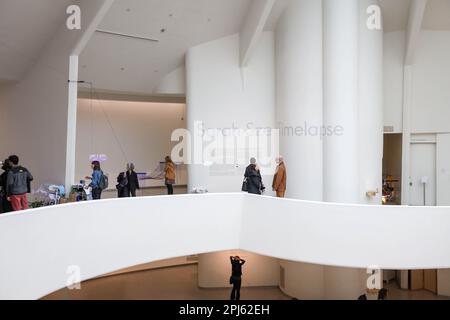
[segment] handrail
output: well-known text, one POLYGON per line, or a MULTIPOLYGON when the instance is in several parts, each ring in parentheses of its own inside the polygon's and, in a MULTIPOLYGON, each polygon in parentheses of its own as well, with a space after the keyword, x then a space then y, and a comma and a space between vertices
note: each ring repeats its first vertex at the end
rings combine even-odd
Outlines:
POLYGON ((411 269, 433 269, 450 268, 450 207, 400 207, 352 205, 314 202, 256 196, 239 193, 233 194, 214 194, 148 197, 128 199, 115 199, 55 206, 8 214, 0 216, 0 299, 38 299, 66 286, 68 277, 67 271, 70 266, 79 266, 81 273, 81 281, 140 264, 189 255, 239 249, 281 259, 325 265, 358 268, 377 266, 382 269, 406 270, 411 269))

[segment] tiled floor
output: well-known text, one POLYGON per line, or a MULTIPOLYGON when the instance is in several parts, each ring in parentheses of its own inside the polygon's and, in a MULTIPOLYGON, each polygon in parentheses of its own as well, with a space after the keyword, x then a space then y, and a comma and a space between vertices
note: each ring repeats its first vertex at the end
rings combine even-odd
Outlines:
MULTIPOLYGON (((188 265, 180 267, 160 269, 149 271, 138 272, 106 278, 96 279, 82 284, 81 290, 70 291, 65 289, 55 293, 45 298, 45 300, 225 300, 229 299, 230 289, 200 289, 197 285, 197 265, 188 265)), ((242 288, 241 293, 243 300, 291 300, 276 287, 270 287, 268 288, 242 288)))
POLYGON ((393 281, 385 286, 388 290, 388 299, 391 300, 450 300, 450 297, 438 296, 431 292, 424 290, 412 291, 404 290, 400 289, 398 285, 393 281))
MULTIPOLYGON (((200 289, 197 285, 197 265, 187 265, 187 266, 159 269, 148 271, 138 272, 88 281, 82 284, 82 290, 71 291, 64 289, 53 294, 45 298, 45 300, 228 300, 231 289, 200 289)), ((450 298, 444 297, 439 297, 428 291, 413 291, 401 290, 394 281, 386 285, 388 289, 388 300, 450 300, 450 298)), ((242 288, 242 300, 291 300, 291 298, 285 295, 277 287, 269 287, 265 288, 242 288)))

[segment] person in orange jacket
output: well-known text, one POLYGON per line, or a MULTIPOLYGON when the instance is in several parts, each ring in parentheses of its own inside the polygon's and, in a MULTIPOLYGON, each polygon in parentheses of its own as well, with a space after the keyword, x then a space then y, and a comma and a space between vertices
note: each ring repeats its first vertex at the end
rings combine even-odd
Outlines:
POLYGON ((174 193, 173 186, 175 183, 176 175, 175 171, 176 167, 170 156, 165 157, 166 164, 165 169, 164 168, 165 176, 165 183, 167 187, 168 193, 168 195, 173 195, 174 193))
POLYGON ((278 164, 275 175, 274 176, 273 183, 272 188, 273 186, 273 191, 275 191, 278 198, 284 198, 285 196, 286 189, 287 183, 287 174, 285 165, 283 157, 280 156, 280 157, 276 159, 277 164, 278 164))

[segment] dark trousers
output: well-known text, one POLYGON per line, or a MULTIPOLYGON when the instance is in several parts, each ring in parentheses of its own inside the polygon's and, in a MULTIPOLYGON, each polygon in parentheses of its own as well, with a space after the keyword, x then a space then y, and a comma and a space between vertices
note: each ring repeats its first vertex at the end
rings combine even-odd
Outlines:
POLYGON ((128 197, 136 197, 136 189, 128 189, 128 197))
POLYGON ((236 300, 240 300, 240 293, 242 281, 242 278, 240 277, 232 277, 232 281, 233 287, 231 294, 231 298, 230 298, 232 301, 236 300))
POLYGON ((129 197, 129 192, 127 188, 125 187, 119 187, 118 190, 118 197, 120 198, 124 198, 129 197))
POLYGON ((95 188, 92 190, 92 194, 93 200, 99 200, 101 199, 102 189, 100 188, 95 188))
POLYGON ((168 195, 172 195, 174 194, 173 185, 171 184, 167 184, 168 195))
POLYGON ((11 204, 7 199, 5 194, 5 196, 1 195, 3 196, 0 196, 0 214, 4 213, 8 213, 13 211, 11 204))

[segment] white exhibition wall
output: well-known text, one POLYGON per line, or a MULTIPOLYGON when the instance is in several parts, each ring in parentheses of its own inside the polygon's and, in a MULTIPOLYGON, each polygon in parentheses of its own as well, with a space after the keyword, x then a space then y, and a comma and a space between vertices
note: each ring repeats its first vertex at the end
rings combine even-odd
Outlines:
POLYGON ((422 31, 419 40, 413 68, 412 93, 413 93, 411 118, 411 129, 413 133, 450 133, 450 45, 450 31, 422 31))
MULTIPOLYGON (((48 207, 0 216, 0 243, 9 243, 0 247, 0 299, 37 299, 65 287, 78 269, 80 273, 78 280, 83 281, 129 267, 160 260, 202 253, 220 252, 239 249, 269 257, 322 265, 364 269, 375 266, 380 268, 397 270, 450 268, 450 207, 414 207, 351 205, 313 202, 257 196, 240 193, 222 194, 168 196, 105 200, 48 207)), ((248 268, 243 271, 249 275, 261 268, 258 261, 248 257, 248 268)), ((230 268, 228 257, 224 257, 222 268, 230 268)), ((327 298, 334 298, 340 294, 327 294, 327 298)), ((356 272, 348 268, 345 272, 356 272)), ((225 276, 219 272, 218 277, 225 276)))
POLYGON ((396 32, 384 33, 384 66, 383 70, 384 96, 384 126, 389 127, 393 127, 393 133, 401 133, 403 129, 403 92, 404 70, 404 64, 406 36, 404 31, 400 31, 396 32))
MULTIPOLYGON (((450 31, 430 31, 422 30, 418 41, 414 63, 412 67, 412 95, 411 118, 411 133, 450 133, 450 86, 450 31)), ((405 31, 385 33, 384 38, 384 102, 385 126, 394 126, 394 133, 401 133, 403 128, 403 99, 405 40, 405 31)))
MULTIPOLYGON (((177 129, 186 127, 185 116, 185 104, 179 103, 142 102, 125 101, 78 99, 77 128, 76 167, 76 179, 79 180, 92 173, 89 160, 91 155, 106 155, 108 159, 101 165, 104 172, 110 175, 111 187, 114 188, 117 175, 125 170, 126 165, 129 161, 135 164, 137 172, 150 173, 155 170, 167 155, 171 155, 172 149, 177 143, 171 141, 172 132, 177 129)), ((151 181, 146 181, 145 186, 163 186, 163 181, 151 181)), ((177 180, 177 184, 186 185, 186 175, 180 175, 177 180)))
POLYGON ((437 134, 437 152, 436 156, 437 164, 436 162, 437 174, 437 206, 450 206, 450 134, 437 134))
MULTIPOLYGON (((274 47, 274 34, 270 32, 265 32, 260 41, 249 64, 246 68, 240 68, 240 57, 239 36, 238 34, 200 45, 189 50, 186 57, 187 101, 188 128, 193 134, 195 122, 202 121, 207 129, 230 128, 234 127, 246 130, 249 126, 253 128, 275 128, 275 70, 274 47)), ((228 165, 225 173, 217 166, 207 167, 198 164, 189 166, 189 189, 196 187, 205 187, 211 192, 231 192, 240 191, 246 165, 228 165)), ((263 176, 268 187, 270 187, 272 176, 263 176)))

